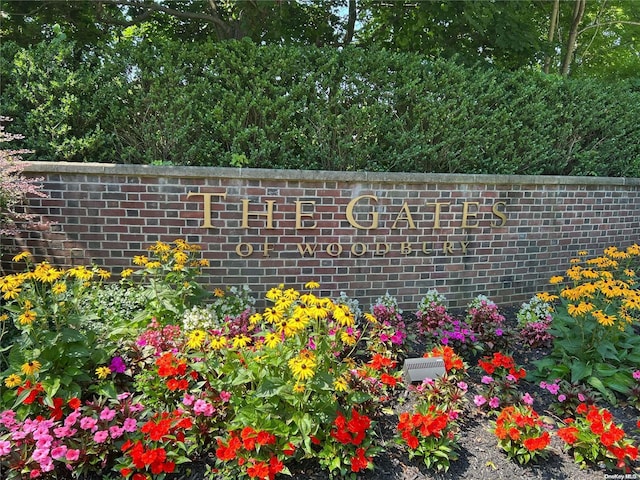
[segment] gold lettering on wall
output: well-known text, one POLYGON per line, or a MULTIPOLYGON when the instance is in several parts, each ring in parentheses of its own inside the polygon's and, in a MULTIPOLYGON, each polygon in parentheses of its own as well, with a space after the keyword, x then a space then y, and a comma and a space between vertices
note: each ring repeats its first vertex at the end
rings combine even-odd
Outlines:
POLYGON ((402 206, 391 228, 392 229, 398 229, 397 225, 398 221, 402 220, 406 220, 408 225, 410 229, 416 229, 416 227, 413 219, 408 205, 406 201, 405 201, 402 206))
POLYGON ((492 213, 501 220, 500 223, 494 221, 491 224, 492 227, 501 227, 505 225, 507 220, 506 214, 498 209, 499 206, 506 206, 506 201, 496 201, 492 206, 492 213))
POLYGON ((187 199, 191 198, 193 196, 202 196, 204 203, 204 217, 203 221, 202 228, 213 228, 211 221, 211 203, 213 197, 218 197, 222 199, 226 199, 226 192, 218 193, 206 193, 192 192, 188 192, 187 199))
POLYGON ((441 229, 440 223, 440 219, 441 207, 450 205, 450 202, 432 202, 430 203, 426 203, 427 206, 431 206, 434 205, 435 207, 434 218, 434 224, 433 229, 441 229))
POLYGON ((461 228, 478 228, 479 224, 477 221, 472 225, 468 223, 468 219, 471 218, 476 219, 479 206, 479 202, 471 202, 465 201, 463 204, 463 215, 462 219, 461 228), (473 212, 469 211, 469 206, 471 205, 475 207, 473 212))
POLYGON ((302 201, 297 199, 295 203, 296 207, 296 219, 295 228, 299 230, 302 229, 314 229, 318 226, 316 222, 309 226, 303 226, 303 218, 308 219, 313 219, 313 213, 303 213, 303 205, 311 205, 315 206, 316 202, 309 200, 302 201))
POLYGON ((351 200, 347 206, 346 211, 346 217, 348 221, 353 227, 361 230, 365 230, 374 229, 378 228, 378 213, 375 211, 371 212, 372 222, 370 226, 365 226, 358 223, 355 219, 353 215, 353 210, 356 205, 360 200, 365 199, 370 199, 376 202, 378 201, 377 197, 372 195, 361 195, 351 200))
POLYGON ((258 217, 262 216, 266 217, 266 229, 274 229, 273 222, 273 206, 276 202, 273 200, 266 200, 267 211, 263 213, 256 212, 252 213, 249 212, 249 208, 250 200, 245 198, 242 201, 243 208, 242 209, 242 221, 241 228, 249 228, 249 215, 252 215, 258 217))

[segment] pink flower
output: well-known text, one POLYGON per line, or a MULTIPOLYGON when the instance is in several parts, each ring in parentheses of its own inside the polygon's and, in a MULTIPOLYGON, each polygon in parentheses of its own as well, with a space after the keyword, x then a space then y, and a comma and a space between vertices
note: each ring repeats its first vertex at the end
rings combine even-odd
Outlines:
POLYGON ((478 407, 479 407, 485 404, 486 403, 486 399, 484 396, 480 395, 475 395, 473 400, 475 405, 478 407))
POLYGON ((466 392, 468 389, 468 385, 464 382, 461 381, 457 383, 457 387, 466 392))
POLYGON ((486 376, 486 375, 482 377, 481 382, 484 384, 489 384, 493 382, 493 378, 490 376, 486 376))
POLYGON ((547 384, 547 390, 554 395, 555 395, 558 393, 560 386, 556 383, 553 384, 547 384))
POLYGON ((640 380, 640 370, 637 370, 632 373, 634 379, 639 380, 640 380))
POLYGON ((68 449, 66 445, 61 445, 57 447, 54 447, 51 451, 51 456, 52 458, 57 460, 62 458, 66 456, 67 452, 68 449))
POLYGON ((580 402, 584 402, 586 399, 586 398, 582 393, 578 393, 578 399, 580 402))
POLYGON ((111 438, 116 439, 123 435, 124 429, 121 427, 117 426, 113 426, 109 428, 109 433, 111 437, 111 438))
POLYGON ((123 428, 125 432, 127 432, 131 433, 136 431, 137 429, 137 422, 135 419, 131 418, 126 418, 123 424, 123 428))
POLYGON ((40 477, 41 473, 40 470, 36 469, 32 470, 31 470, 30 474, 30 478, 32 479, 40 477))
POLYGON ((79 410, 74 411, 68 415, 64 422, 64 426, 70 427, 74 425, 77 421, 80 416, 81 418, 81 414, 79 410))
POLYGON ((193 408, 194 412, 198 414, 202 414, 208 417, 213 415, 214 411, 213 406, 209 403, 203 400, 199 399, 194 404, 193 408))
POLYGON ((66 455, 66 460, 70 462, 72 462, 77 461, 79 457, 80 451, 79 449, 68 449, 66 455))
POLYGON ((80 427, 84 430, 89 430, 93 431, 97 430, 97 420, 92 417, 83 417, 80 422, 80 427))
POLYGON ((106 406, 100 413, 100 419, 106 421, 111 421, 115 416, 117 412, 114 410, 110 409, 106 406))
POLYGON ((220 394, 220 398, 222 401, 223 402, 228 402, 231 398, 232 394, 230 392, 226 391, 221 391, 220 394))
POLYGON ((185 406, 189 406, 193 405, 195 398, 194 396, 189 394, 185 394, 183 398, 182 402, 185 406))
POLYGON ((93 438, 96 443, 102 443, 108 438, 109 434, 109 432, 105 430, 100 430, 96 432, 95 433, 93 437, 93 438))
POLYGON ((531 405, 534 403, 534 399, 532 398, 528 392, 527 392, 523 395, 522 400, 526 405, 531 405))
POLYGON ((557 398, 559 402, 564 402, 566 399, 567 398, 566 395, 562 394, 559 394, 557 398))
POLYGON ((489 401, 489 406, 494 409, 499 407, 500 403, 500 401, 498 397, 492 397, 489 401))
POLYGON ((11 452, 11 448, 10 443, 9 441, 0 440, 0 457, 3 456, 7 455, 11 452))

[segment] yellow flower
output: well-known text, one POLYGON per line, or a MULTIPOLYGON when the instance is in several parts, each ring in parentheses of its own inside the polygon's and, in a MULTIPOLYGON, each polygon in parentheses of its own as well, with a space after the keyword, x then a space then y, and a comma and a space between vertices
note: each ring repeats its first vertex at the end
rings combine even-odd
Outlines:
POLYGON ((364 318, 368 321, 373 324, 377 324, 378 322, 377 318, 371 313, 368 313, 368 312, 364 314, 364 318))
MULTIPOLYGON (((344 305, 339 305, 341 306, 337 306, 333 312, 333 318, 342 326, 353 326, 355 323, 355 319, 348 307, 344 305)), ((367 316, 365 313, 365 318, 371 321, 367 316)), ((375 322, 377 322, 373 316, 375 322)))
POLYGON ((53 267, 49 264, 44 262, 37 266, 33 274, 36 279, 42 282, 47 283, 52 283, 59 279, 62 275, 62 271, 59 270, 53 267))
POLYGON ((583 250, 579 251, 576 253, 580 256, 585 256, 589 253, 587 251, 583 250))
POLYGON ((266 308, 264 312, 263 317, 268 323, 278 323, 282 318, 283 312, 278 309, 274 308, 266 308))
POLYGON ((206 332, 198 329, 190 332, 189 337, 187 343, 187 347, 192 349, 196 349, 200 348, 203 344, 206 338, 206 332))
POLYGON ((640 246, 636 244, 633 245, 628 247, 627 246, 626 252, 630 255, 640 255, 640 246))
POLYGON ((559 296, 550 294, 547 292, 541 292, 536 295, 539 299, 545 302, 552 302, 558 299, 558 297, 559 296))
POLYGON ((106 280, 110 278, 111 274, 110 272, 105 269, 99 268, 97 271, 98 276, 103 280, 106 280))
POLYGON ((15 288, 6 290, 2 297, 6 300, 13 300, 17 298, 18 297, 21 290, 20 288, 15 288))
POLYGON ((289 288, 282 293, 282 296, 286 299, 292 302, 298 299, 300 295, 299 292, 292 288, 289 288))
POLYGON ((556 284, 560 283, 564 281, 564 277, 562 276, 554 276, 549 279, 550 284, 556 284))
POLYGON ((271 288, 266 294, 265 297, 270 300, 272 301, 276 301, 278 299, 282 296, 282 292, 281 289, 277 288, 273 287, 275 288, 271 288))
POLYGON ((315 289, 320 288, 320 284, 314 281, 310 281, 305 284, 305 288, 312 290, 315 289))
POLYGON ((67 291, 67 287, 66 283, 62 282, 56 282, 52 287, 52 289, 51 289, 54 294, 59 295, 66 292, 67 291))
POLYGON ((227 339, 225 336, 219 335, 214 335, 210 340, 210 342, 211 348, 215 350, 219 350, 223 348, 227 345, 227 339))
POLYGON ((121 277, 124 279, 128 278, 133 274, 133 270, 129 268, 125 269, 121 272, 121 277))
POLYGON ((251 338, 245 335, 241 334, 233 338, 233 348, 237 349, 246 347, 251 341, 251 338))
POLYGON ((162 266, 161 262, 157 261, 150 261, 145 264, 146 268, 151 269, 156 269, 161 267, 162 266))
POLYGON ((103 366, 97 368, 95 372, 98 378, 100 379, 104 379, 112 373, 109 367, 103 366))
POLYGON ((69 270, 69 274, 73 277, 74 277, 80 280, 91 280, 94 274, 84 266, 78 266, 69 270))
POLYGON ((28 258, 31 256, 30 252, 26 251, 22 251, 22 252, 14 256, 12 259, 13 262, 18 262, 26 258, 28 258))
POLYGON ((156 244, 150 247, 149 248, 150 251, 153 251, 161 253, 162 252, 168 252, 171 250, 171 246, 168 244, 157 240, 156 244))
POLYGON ((577 288, 566 288, 561 292, 561 296, 571 301, 575 301, 579 300, 582 296, 582 292, 577 288))
POLYGON ((270 332, 265 335, 265 340, 264 338, 265 345, 269 348, 273 348, 277 346, 280 342, 280 335, 276 334, 277 333, 270 332))
POLYGON ((21 371, 26 375, 31 376, 29 375, 33 375, 36 373, 40 370, 42 366, 40 362, 36 360, 32 360, 31 362, 25 363, 21 366, 21 371))
POLYGON ((345 344, 349 346, 352 346, 356 344, 356 339, 354 335, 349 334, 346 332, 341 332, 341 341, 345 344))
POLYGON ((599 310, 592 312, 592 314, 596 319, 598 323, 604 326, 609 326, 613 325, 616 319, 616 317, 611 315, 608 315, 601 311, 602 310, 599 310))
POLYGON ((590 311, 594 308, 593 304, 584 302, 580 302, 578 305, 570 304, 568 306, 568 313, 574 317, 583 315, 590 311))
POLYGON ((202 267, 209 267, 210 263, 208 259, 200 259, 198 262, 199 266, 202 267))
POLYGON ((22 384, 22 379, 19 375, 15 374, 10 374, 5 380, 4 382, 6 387, 9 388, 13 388, 18 386, 22 384))
POLYGON ((135 255, 133 259, 133 263, 136 265, 142 266, 147 264, 149 262, 149 258, 145 256, 141 255, 135 255))
POLYGON ((596 279, 600 277, 599 273, 589 268, 590 269, 583 269, 581 273, 582 277, 586 279, 596 279))
POLYGON ((314 369, 316 366, 315 362, 309 359, 298 357, 296 357, 289 360, 288 364, 291 371, 294 376, 297 380, 302 381, 309 379, 313 377, 315 373, 314 369))
POLYGON ((335 391, 340 392, 344 392, 348 390, 348 382, 343 378, 345 377, 340 377, 334 381, 333 386, 335 391))
POLYGON ((188 255, 182 251, 176 251, 173 256, 176 262, 181 264, 185 264, 188 260, 188 255))
POLYGON ((31 325, 35 320, 37 316, 37 314, 32 310, 25 310, 18 318, 18 320, 21 325, 31 325))
POLYGON ((7 321, 9 317, 7 314, 0 314, 0 323, 3 322, 7 321))
POLYGON ((634 277, 635 275, 635 271, 631 269, 625 269, 624 272, 625 275, 629 277, 634 277))
POLYGON ((221 289, 220 288, 216 288, 213 293, 215 297, 221 298, 225 296, 225 292, 221 289))
POLYGON ((251 325, 255 325, 261 322, 262 320, 262 315, 259 313, 254 313, 249 317, 249 321, 251 325))
POLYGON ((293 391, 296 393, 304 393, 305 389, 305 385, 303 383, 297 382, 294 384, 293 391))

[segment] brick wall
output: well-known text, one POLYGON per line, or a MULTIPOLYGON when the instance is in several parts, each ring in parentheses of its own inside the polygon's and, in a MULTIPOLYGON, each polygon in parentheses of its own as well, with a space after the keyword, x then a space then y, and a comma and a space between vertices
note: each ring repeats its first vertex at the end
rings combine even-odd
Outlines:
POLYGON ((47 199, 30 199, 30 211, 53 223, 48 231, 24 232, 21 238, 3 240, 4 268, 9 268, 8 259, 23 247, 59 266, 95 263, 109 268, 115 274, 132 265, 130 260, 158 240, 170 242, 179 237, 202 247, 203 256, 212 262, 201 281, 214 287, 248 284, 259 299, 270 288, 282 283, 299 289, 311 278, 321 283, 324 294, 336 296, 343 290, 366 308, 385 291, 397 297, 401 307, 412 311, 427 290, 434 287, 447 296, 451 307, 464 307, 476 294, 484 293, 500 304, 513 304, 528 300, 534 293, 546 288, 549 276, 562 273, 579 249, 597 256, 608 245, 625 247, 640 240, 640 179, 432 174, 383 174, 379 173, 298 171, 33 162, 25 174, 43 177, 47 199))

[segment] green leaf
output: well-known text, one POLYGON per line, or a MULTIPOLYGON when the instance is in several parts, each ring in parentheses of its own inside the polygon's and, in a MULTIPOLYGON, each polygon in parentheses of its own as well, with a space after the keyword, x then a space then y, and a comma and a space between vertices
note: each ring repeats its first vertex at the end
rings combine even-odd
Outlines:
POLYGON ((577 383, 584 379, 592 374, 592 367, 588 364, 579 360, 574 360, 571 364, 571 383, 577 383))

